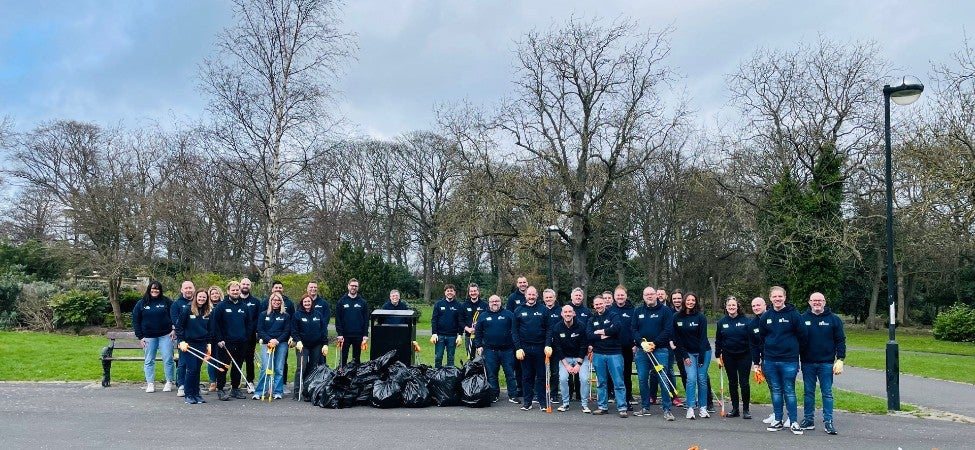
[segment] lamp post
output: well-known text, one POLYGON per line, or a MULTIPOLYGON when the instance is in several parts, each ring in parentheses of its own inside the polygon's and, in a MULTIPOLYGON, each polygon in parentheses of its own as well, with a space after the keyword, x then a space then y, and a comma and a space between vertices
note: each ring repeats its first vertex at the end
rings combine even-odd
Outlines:
POLYGON ((887 279, 887 293, 889 308, 889 340, 886 347, 886 374, 887 404, 888 410, 900 410, 899 387, 899 348, 895 339, 896 313, 896 290, 894 263, 893 206, 892 163, 890 113, 890 101, 900 105, 909 105, 919 98, 924 88, 922 84, 913 79, 910 84, 905 76, 900 85, 896 86, 885 85, 883 89, 885 114, 885 172, 886 194, 886 249, 887 279))
POLYGON ((561 229, 556 225, 549 225, 547 228, 548 254, 548 287, 552 289, 557 291, 554 282, 553 260, 552 245, 552 234, 557 232, 561 229))

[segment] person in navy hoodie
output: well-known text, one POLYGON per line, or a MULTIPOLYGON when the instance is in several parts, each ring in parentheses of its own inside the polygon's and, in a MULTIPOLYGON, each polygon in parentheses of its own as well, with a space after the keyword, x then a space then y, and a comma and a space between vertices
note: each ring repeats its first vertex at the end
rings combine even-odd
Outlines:
MULTIPOLYGON (((625 388, 627 403, 627 410, 633 410, 629 406, 630 403, 634 403, 632 392, 632 373, 634 358, 637 350, 633 339, 631 323, 633 319, 634 305, 628 301, 628 296, 626 288, 622 285, 618 285, 613 292, 613 298, 614 302, 611 308, 620 318, 621 330, 619 335, 621 346, 621 355, 623 358, 623 379, 625 388)), ((608 379, 609 385, 609 389, 613 389, 612 381, 608 379)))
MULTIPOLYGON (((562 305, 557 299, 557 295, 555 291, 549 288, 544 290, 542 294, 544 310, 547 318, 547 327, 550 331, 558 324, 562 322, 562 305)), ((553 351, 549 359, 549 371, 550 377, 548 382, 551 387, 551 398, 553 403, 560 403, 561 398, 560 389, 561 389, 559 376, 561 355, 558 347, 553 347, 553 351)))
MULTIPOLYGON (((656 373, 654 361, 650 359, 649 353, 653 355, 657 364, 661 364, 669 359, 670 350, 669 345, 673 334, 672 310, 666 305, 658 301, 658 296, 653 287, 645 287, 642 296, 645 304, 634 310, 632 323, 632 335, 641 348, 635 357, 641 401, 641 410, 634 412, 636 416, 650 416, 651 395, 662 381, 660 377, 667 377, 666 373, 656 373)), ((665 420, 671 421, 675 419, 671 411, 672 403, 668 386, 664 383, 660 388, 662 402, 663 416, 665 420)))
POLYGON ((315 368, 326 363, 328 331, 328 321, 323 315, 322 310, 314 308, 314 298, 307 292, 301 297, 299 309, 295 311, 292 317, 292 326, 291 335, 294 341, 298 359, 298 364, 294 378, 296 385, 294 389, 296 396, 299 389, 298 382, 303 379, 300 374, 306 375, 315 368))
POLYGON ((218 400, 227 401, 232 398, 243 399, 247 397, 238 389, 243 376, 237 367, 245 362, 251 332, 253 328, 247 307, 239 295, 242 286, 238 283, 234 282, 228 284, 228 296, 218 306, 213 309, 211 320, 213 339, 216 343, 220 360, 232 365, 223 372, 217 372, 217 388, 218 400), (227 372, 230 372, 231 384, 231 389, 229 394, 224 390, 227 382, 227 372))
POLYGON ((622 358, 620 350, 621 345, 618 337, 621 326, 618 315, 613 312, 610 307, 612 300, 602 296, 595 296, 594 301, 595 313, 587 326, 587 335, 593 354, 592 365, 597 377, 597 409, 592 414, 599 415, 608 414, 608 403, 607 380, 614 379, 614 393, 619 417, 624 418, 628 417, 627 408, 625 401, 625 386, 623 382, 622 358))
MULTIPOLYGON (((218 286, 214 285, 207 288, 211 310, 216 307, 225 297, 223 290, 218 286)), ((209 384, 209 388, 207 393, 216 391, 216 383, 218 370, 213 366, 208 364, 206 367, 209 384)), ((209 347, 218 353, 213 356, 217 359, 223 360, 219 356, 219 348, 212 345, 209 347)), ((211 335, 211 342, 207 343, 212 344, 212 332, 211 335)))
POLYGON ((203 361, 189 351, 190 346, 200 354, 210 354, 211 328, 210 324, 211 308, 208 291, 200 289, 196 292, 190 306, 181 314, 176 326, 176 334, 180 350, 184 352, 186 359, 186 371, 184 380, 184 400, 186 404, 206 403, 200 392, 200 378, 203 361))
POLYGON ((802 435, 803 431, 797 419, 797 401, 795 389, 795 380, 798 372, 799 360, 799 350, 805 343, 805 329, 801 325, 801 318, 795 307, 787 303, 785 288, 775 286, 770 289, 770 296, 773 307, 762 315, 760 330, 763 342, 762 367, 770 386, 772 394, 773 411, 776 421, 767 428, 768 431, 778 431, 785 428, 783 421, 783 403, 787 410, 793 434, 802 435))
POLYGON ((322 319, 326 324, 330 322, 332 316, 332 312, 329 304, 327 300, 319 295, 318 283, 314 280, 308 282, 306 286, 306 294, 312 298, 314 309, 318 311, 322 314, 322 319))
POLYGON ((338 344, 341 348, 341 364, 345 365, 348 360, 350 349, 353 362, 360 363, 362 347, 368 342, 369 312, 367 302, 358 294, 359 286, 359 281, 354 278, 349 280, 347 287, 348 292, 339 299, 335 313, 335 318, 338 344))
POLYGON ((750 395, 749 372, 751 367, 750 342, 752 331, 750 326, 751 320, 745 316, 737 299, 733 296, 726 299, 726 315, 717 321, 715 344, 715 354, 719 367, 724 368, 728 378, 732 409, 725 417, 739 417, 742 413, 746 416, 750 417, 749 409, 750 395), (742 410, 739 409, 739 387, 740 385, 742 410))
MULTIPOLYGON (((576 320, 583 324, 584 326, 588 324, 592 314, 590 310, 586 306, 584 300, 584 291, 579 287, 575 287, 570 294, 570 301, 575 313, 576 320)), ((580 374, 570 374, 569 388, 571 397, 577 401, 581 401, 580 391, 581 385, 581 378, 580 374)))
MULTIPOLYGON (((171 320, 174 325, 174 329, 179 318, 189 307, 196 289, 192 281, 186 280, 182 282, 180 290, 181 295, 174 301, 170 309, 171 320)), ((186 365, 182 362, 185 355, 183 351, 179 351, 179 361, 177 361, 176 374, 176 383, 178 387, 177 396, 181 397, 185 396, 183 378, 185 374, 186 365)), ((168 390, 164 387, 163 392, 168 390)))
MULTIPOLYGON (((248 331, 250 336, 246 348, 246 354, 243 362, 248 386, 252 386, 255 379, 254 366, 256 348, 258 339, 256 333, 257 319, 261 311, 261 301, 256 297, 251 295, 252 281, 246 277, 240 280, 240 300, 246 309, 248 316, 248 322, 252 328, 248 331)), ((253 393, 252 389, 248 387, 246 392, 253 393)), ((236 384, 232 388, 237 389, 236 384)))
POLYGON ((135 305, 132 315, 133 330, 144 351, 144 373, 147 384, 146 389, 147 393, 155 392, 154 378, 155 374, 155 359, 157 352, 160 352, 164 367, 165 380, 164 391, 171 391, 174 378, 174 347, 175 327, 170 314, 172 301, 163 295, 163 289, 160 282, 154 280, 149 283, 143 296, 135 305))
MULTIPOLYGON (((381 306, 381 310, 390 310, 407 311, 411 309, 405 302, 401 300, 401 295, 399 291, 394 289, 389 292, 389 300, 381 306)), ((409 319, 405 317, 388 317, 379 319, 381 324, 393 325, 408 324, 409 319)))
POLYGON ((674 343, 677 362, 684 365, 687 373, 686 391, 687 405, 686 419, 695 419, 695 406, 698 407, 697 413, 698 417, 705 418, 710 417, 706 404, 708 393, 708 369, 711 357, 711 347, 707 335, 707 318, 700 310, 696 294, 688 292, 683 299, 683 308, 673 317, 674 343))
MULTIPOLYGON (((570 305, 566 305, 561 308, 561 320, 552 326, 547 345, 554 348, 554 354, 560 355, 556 362, 558 366, 558 372, 562 404, 557 411, 564 412, 568 410, 570 398, 568 385, 570 374, 581 374, 586 373, 590 370, 589 361, 587 357, 589 343, 586 331, 586 324, 579 322, 575 317, 575 309, 570 305)), ((589 382, 582 386, 583 390, 581 403, 582 413, 591 413, 588 406, 589 394, 589 382)), ((557 394, 553 393, 553 397, 557 394)))
POLYGON ((523 376, 521 380, 524 397, 522 401, 522 410, 527 411, 533 409, 533 400, 541 405, 545 403, 545 361, 546 351, 550 353, 551 349, 545 349, 548 319, 543 306, 538 301, 538 293, 536 287, 530 286, 525 291, 525 302, 514 311, 515 324, 513 330, 513 339, 516 350, 516 359, 522 361, 523 376))
POLYGON ((434 362, 435 368, 443 367, 444 354, 446 349, 446 361, 448 366, 455 366, 455 351, 457 347, 463 344, 464 313, 462 305, 455 298, 456 292, 453 284, 446 284, 444 291, 444 297, 433 306, 431 325, 432 330, 431 341, 435 346, 435 357, 434 362))
POLYGON ((814 292, 809 299, 809 309, 800 317, 808 340, 800 349, 801 369, 803 374, 804 390, 804 400, 803 405, 804 417, 799 426, 804 430, 814 430, 815 390, 817 380, 820 385, 823 409, 822 414, 824 429, 826 433, 833 435, 837 434, 833 421, 833 394, 832 390, 833 376, 841 374, 843 370, 843 361, 846 356, 846 339, 842 320, 827 308, 825 296, 819 292, 814 292))
POLYGON ((488 310, 487 302, 481 300, 480 295, 479 286, 475 283, 468 284, 468 299, 463 303, 464 312, 464 316, 463 320, 464 324, 465 343, 469 359, 473 359, 474 355, 472 354, 474 349, 472 336, 477 319, 480 314, 488 310))
MULTIPOLYGON (((529 285, 527 278, 523 276, 519 276, 516 280, 516 287, 507 298, 506 305, 506 309, 513 312, 525 302, 525 293, 529 285)), ((522 398, 523 392, 523 387, 522 383, 523 373, 523 362, 515 357, 514 364, 514 369, 518 383, 518 396, 522 398)))
POLYGON ((266 393, 272 394, 274 399, 279 399, 283 398, 284 386, 283 376, 288 352, 287 343, 292 329, 291 316, 283 301, 283 296, 275 291, 269 298, 268 309, 259 315, 257 329, 259 341, 261 348, 262 367, 264 370, 273 369, 273 374, 261 377, 252 398, 258 399, 266 393))
POLYGON ((499 368, 503 368, 506 379, 508 400, 512 403, 519 403, 517 396, 517 387, 519 383, 514 373, 513 367, 514 361, 512 332, 514 324, 514 313, 503 308, 501 298, 495 294, 488 299, 489 310, 479 315, 473 335, 477 354, 483 357, 489 385, 491 386, 494 402, 498 400, 500 392, 498 377, 499 368))

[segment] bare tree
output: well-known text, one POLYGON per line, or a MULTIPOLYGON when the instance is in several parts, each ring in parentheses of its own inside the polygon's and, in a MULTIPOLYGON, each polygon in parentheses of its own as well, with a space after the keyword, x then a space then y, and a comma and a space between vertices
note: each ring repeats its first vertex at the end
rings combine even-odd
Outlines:
POLYGON ((518 77, 515 83, 516 98, 503 107, 498 124, 514 136, 519 153, 517 157, 536 167, 542 177, 551 179, 551 184, 535 178, 525 181, 552 189, 535 189, 524 207, 548 207, 562 227, 562 237, 571 247, 573 284, 587 289, 590 275, 587 259, 592 232, 592 219, 604 205, 604 200, 617 186, 619 180, 630 176, 647 162, 680 125, 685 113, 681 106, 669 113, 660 95, 672 72, 662 63, 669 51, 665 32, 639 32, 632 22, 619 22, 604 26, 597 21, 584 22, 572 19, 563 25, 544 32, 531 32, 520 42, 517 54, 518 77))
POLYGON ((267 284, 279 269, 282 241, 282 223, 297 217, 281 207, 282 197, 286 185, 305 172, 315 153, 321 149, 322 139, 336 122, 328 113, 333 95, 332 83, 341 62, 349 56, 352 43, 349 35, 338 31, 337 2, 330 0, 235 0, 237 23, 225 31, 218 42, 218 55, 205 61, 201 69, 203 89, 212 96, 209 108, 214 120, 211 136, 216 154, 234 161, 240 171, 237 181, 258 204, 264 218, 262 275, 267 284))

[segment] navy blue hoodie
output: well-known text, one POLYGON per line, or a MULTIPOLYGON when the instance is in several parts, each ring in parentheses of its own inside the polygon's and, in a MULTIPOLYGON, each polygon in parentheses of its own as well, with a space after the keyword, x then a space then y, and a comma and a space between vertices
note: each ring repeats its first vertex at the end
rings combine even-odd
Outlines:
POLYGON ((727 315, 718 320, 717 324, 715 342, 715 350, 714 357, 720 357, 725 353, 739 355, 749 353, 750 347, 749 342, 753 333, 749 323, 752 321, 742 314, 739 314, 733 318, 727 315))
MULTIPOLYGON (((405 301, 401 300, 395 305, 393 305, 392 301, 388 300, 384 304, 380 309, 385 310, 395 310, 399 311, 410 310, 409 306, 407 305, 405 301)), ((409 321, 409 319, 405 317, 386 317, 382 319, 381 323, 390 325, 407 324, 409 321)))
POLYGON ((172 321, 170 313, 172 304, 171 300, 164 296, 154 298, 144 298, 138 301, 134 308, 132 314, 133 330, 138 339, 147 338, 157 338, 167 335, 173 330, 174 324, 172 321))
POLYGON ((201 315, 194 315, 191 308, 187 307, 176 326, 176 331, 177 341, 185 341, 191 344, 197 344, 209 342, 211 338, 211 332, 210 315, 205 316, 201 315))
POLYGON ((514 343, 512 338, 514 325, 514 314, 510 311, 503 309, 496 312, 486 311, 481 313, 475 325, 474 339, 473 344, 475 348, 483 347, 492 350, 509 350, 513 349, 514 343))
POLYGON ((322 321, 327 325, 330 321, 332 316, 332 312, 329 304, 327 300, 317 295, 313 301, 313 309, 320 312, 322 315, 322 321))
POLYGON ((592 312, 583 304, 578 305, 572 304, 574 310, 576 315, 575 319, 579 321, 584 324, 588 324, 592 316, 592 312))
POLYGON ((801 325, 801 318, 795 307, 790 304, 786 303, 782 310, 777 311, 772 307, 763 314, 760 324, 760 334, 764 342, 763 359, 767 361, 788 362, 798 362, 800 346, 805 344, 805 329, 801 325))
POLYGON ((248 322, 251 328, 247 331, 253 336, 256 336, 256 329, 258 317, 261 311, 266 311, 266 308, 262 310, 260 306, 262 302, 253 295, 249 295, 245 298, 240 298, 240 300, 243 304, 246 310, 248 317, 248 322))
POLYGON ((454 299, 449 301, 444 297, 433 306, 432 318, 431 320, 432 334, 455 337, 463 332, 464 322, 464 309, 458 300, 454 299))
POLYGON ((259 339, 266 343, 272 339, 276 339, 281 343, 287 343, 292 327, 290 314, 286 313, 281 313, 279 309, 269 312, 265 311, 260 313, 258 320, 258 324, 257 331, 259 339))
POLYGON ((689 315, 684 312, 679 312, 673 318, 675 352, 675 356, 681 360, 687 359, 689 354, 696 354, 700 355, 711 350, 710 343, 707 336, 707 318, 703 313, 699 312, 689 315))
POLYGON ((368 336, 369 312, 367 302, 359 295, 352 299, 348 294, 344 294, 338 302, 335 314, 335 322, 337 335, 345 338, 354 337, 364 337, 368 336))
POLYGON ((211 324, 213 332, 214 341, 218 342, 223 341, 230 343, 245 343, 249 341, 253 328, 249 317, 247 308, 244 303, 239 299, 227 299, 219 303, 220 307, 214 309, 211 315, 211 324))
POLYGON ((547 345, 553 348, 554 352, 561 358, 583 358, 587 355, 589 341, 586 331, 585 325, 574 318, 571 326, 566 326, 564 320, 560 320, 559 322, 552 326, 547 345))
POLYGON ((614 301, 610 308, 620 317, 620 325, 621 327, 619 336, 621 347, 628 349, 634 346, 634 337, 631 325, 634 315, 634 305, 628 301, 621 306, 617 305, 614 301))
POLYGON ((186 299, 181 294, 176 300, 172 302, 170 309, 170 318, 173 325, 177 323, 182 314, 189 308, 190 304, 190 300, 186 299))
POLYGON ((311 311, 307 311, 303 309, 296 311, 292 317, 292 326, 291 335, 296 342, 301 341, 304 346, 314 346, 319 344, 323 344, 327 341, 328 327, 328 322, 324 320, 321 310, 312 307, 311 311))
POLYGON ((673 310, 664 304, 657 302, 655 306, 651 307, 645 304, 633 311, 634 316, 632 321, 631 332, 637 345, 641 344, 644 338, 648 341, 653 343, 656 348, 669 348, 669 343, 672 339, 673 331, 673 310))
POLYGON ((463 304, 463 322, 465 327, 472 326, 475 324, 474 316, 478 313, 484 314, 483 313, 489 310, 487 301, 479 298, 475 303, 470 297, 463 304))
POLYGON ((619 340, 619 334, 622 327, 619 320, 619 316, 612 311, 611 308, 606 308, 603 314, 594 313, 591 319, 587 326, 587 336, 594 353, 605 354, 620 354, 622 347, 619 340), (594 333, 598 330, 603 330, 607 338, 602 338, 602 336, 594 333))
POLYGON ((513 312, 527 301, 524 293, 516 289, 516 290, 509 295, 507 299, 506 309, 513 312))
POLYGON ((749 323, 750 337, 749 341, 750 343, 750 349, 752 364, 756 365, 761 363, 764 344, 761 334, 761 326, 762 320, 761 316, 754 316, 749 323))
POLYGON ((515 325, 513 331, 513 338, 516 349, 522 349, 526 346, 533 345, 542 345, 546 342, 548 321, 544 306, 539 302, 531 306, 523 304, 514 311, 515 325))
POLYGON ((814 314, 811 309, 802 314, 801 318, 807 341, 805 345, 801 347, 801 359, 803 363, 832 363, 837 359, 846 359, 846 340, 842 320, 827 307, 821 315, 814 314))

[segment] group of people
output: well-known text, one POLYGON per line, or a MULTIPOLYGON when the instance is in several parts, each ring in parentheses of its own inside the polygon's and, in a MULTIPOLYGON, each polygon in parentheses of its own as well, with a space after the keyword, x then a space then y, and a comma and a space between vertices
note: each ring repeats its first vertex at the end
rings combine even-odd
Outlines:
MULTIPOLYGON (((765 420, 769 432, 788 428, 795 434, 814 429, 815 389, 818 383, 822 394, 823 430, 834 435, 832 377, 842 372, 846 349, 842 320, 828 309, 822 292, 809 296, 809 309, 801 315, 786 299, 785 288, 770 288, 771 310, 761 296, 751 300, 752 318, 748 318, 736 297, 725 300, 725 315, 717 321, 713 352, 708 335, 708 321, 695 294, 645 287, 639 307, 629 302, 625 286, 593 297, 593 311, 585 305, 583 289, 574 288, 567 305, 559 304, 555 290, 545 289, 540 303, 537 289, 521 276, 505 304, 497 294, 483 302, 478 285, 469 283, 465 301, 458 300, 455 285, 445 285, 444 297, 433 306, 430 341, 435 347, 435 367, 455 364, 455 348, 465 346, 469 357, 482 356, 495 402, 500 398, 499 372, 504 371, 508 400, 527 411, 550 402, 559 404, 558 411, 568 411, 571 399, 579 400, 582 412, 597 415, 609 414, 609 403, 614 403, 619 417, 649 416, 651 405, 660 404, 665 421, 674 421, 673 406, 686 407, 686 419, 708 418, 713 411, 713 392, 707 371, 713 359, 727 373, 732 407, 726 417, 751 418, 749 376, 768 381, 774 413, 765 420), (803 419, 797 417, 796 377, 801 367, 804 384, 803 419), (640 400, 633 398, 631 376, 635 362, 640 400), (590 379, 596 383, 595 409, 590 409, 590 379), (684 383, 685 401, 677 396, 676 381, 684 383)), ((155 354, 160 350, 165 367, 165 391, 171 391, 174 382, 187 404, 204 403, 199 391, 202 364, 207 364, 211 392, 216 390, 219 399, 244 398, 242 379, 255 399, 265 395, 281 399, 287 379, 287 347, 297 350, 300 372, 324 363, 328 353, 328 325, 333 313, 327 301, 319 296, 317 283, 309 282, 297 309, 283 292, 282 284, 274 281, 270 296, 262 301, 250 295, 251 281, 246 279, 228 284, 226 296, 218 286, 197 290, 191 281, 183 281, 177 301, 166 299, 160 282, 152 281, 133 312, 133 328, 145 351, 146 392, 154 392, 155 354), (259 348, 264 375, 255 387, 254 358, 259 348), (173 363, 174 346, 179 348, 179 365, 173 363), (231 373, 230 391, 226 393, 227 371, 231 373)), ((365 301, 358 293, 359 282, 352 278, 334 313, 341 364, 359 361, 368 341, 369 310, 365 301)), ((394 289, 382 309, 408 309, 394 289)))
MULTIPOLYGON (((171 300, 163 295, 163 286, 157 281, 150 282, 143 297, 133 309, 133 329, 144 350, 144 370, 147 394, 155 391, 155 359, 158 351, 164 364, 165 383, 162 390, 169 393, 176 385, 178 394, 187 404, 206 403, 200 392, 201 368, 206 364, 210 382, 208 390, 216 392, 219 400, 245 399, 244 388, 255 400, 264 397, 278 399, 283 398, 288 370, 287 357, 290 348, 295 348, 299 363, 295 376, 325 363, 328 352, 328 326, 333 314, 329 303, 318 295, 317 281, 308 283, 297 307, 283 292, 283 284, 274 280, 270 295, 262 300, 251 295, 251 281, 246 278, 228 283, 226 294, 217 286, 197 290, 191 281, 183 281, 178 299, 171 300), (262 376, 255 377, 255 356, 260 356, 262 376), (174 350, 178 348, 178 365, 174 361, 174 350), (230 390, 226 390, 228 371, 230 375, 230 390)), ((338 301, 334 317, 342 364, 348 362, 350 354, 357 364, 368 341, 369 310, 365 300, 358 294, 359 282, 352 278, 347 285, 348 291, 338 301)))

